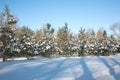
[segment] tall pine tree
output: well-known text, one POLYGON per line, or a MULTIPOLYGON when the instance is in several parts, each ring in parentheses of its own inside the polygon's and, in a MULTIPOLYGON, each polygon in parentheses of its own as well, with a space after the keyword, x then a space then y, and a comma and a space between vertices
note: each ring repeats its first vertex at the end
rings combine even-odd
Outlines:
POLYGON ((8 60, 6 59, 10 57, 11 57, 15 55, 13 52, 14 50, 15 52, 15 47, 17 44, 16 45, 15 31, 16 30, 14 25, 17 23, 17 19, 12 15, 11 16, 10 11, 8 7, 9 6, 5 6, 5 11, 2 15, 3 19, 2 17, 2 24, 1 22, 2 26, 0 28, 0 41, 2 45, 1 47, 2 51, 3 62, 4 61, 8 60))

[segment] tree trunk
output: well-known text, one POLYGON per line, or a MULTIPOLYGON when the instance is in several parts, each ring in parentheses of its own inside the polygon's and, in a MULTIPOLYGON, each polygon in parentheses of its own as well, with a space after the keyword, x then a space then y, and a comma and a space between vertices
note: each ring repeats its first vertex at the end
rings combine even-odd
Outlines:
POLYGON ((3 56, 3 62, 7 61, 6 60, 6 58, 4 54, 3 56))

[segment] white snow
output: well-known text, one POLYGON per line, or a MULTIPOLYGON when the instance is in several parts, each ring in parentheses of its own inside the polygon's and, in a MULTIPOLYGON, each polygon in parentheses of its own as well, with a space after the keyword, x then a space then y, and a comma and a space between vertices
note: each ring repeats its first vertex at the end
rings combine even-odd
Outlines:
POLYGON ((20 60, 26 58, 13 59, 16 61, 6 62, 0 62, 0 80, 119 80, 120 78, 120 54, 116 54, 118 55, 109 56, 105 57, 106 56, 101 56, 97 57, 95 56, 77 57, 66 57, 48 58, 36 58, 33 60, 20 60))
POLYGON ((48 45, 47 44, 46 49, 50 49, 51 47, 52 46, 48 45))

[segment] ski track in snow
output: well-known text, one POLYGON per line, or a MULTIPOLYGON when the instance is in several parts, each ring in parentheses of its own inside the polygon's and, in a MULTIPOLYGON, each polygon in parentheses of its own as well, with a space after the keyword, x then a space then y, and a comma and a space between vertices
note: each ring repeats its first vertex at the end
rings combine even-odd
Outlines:
POLYGON ((4 62, 0 62, 0 80, 120 80, 120 54, 117 54, 117 55, 105 57, 106 56, 101 56, 97 57, 93 56, 88 56, 81 58, 83 57, 68 57, 50 58, 38 58, 34 60, 24 60, 18 61, 4 62))

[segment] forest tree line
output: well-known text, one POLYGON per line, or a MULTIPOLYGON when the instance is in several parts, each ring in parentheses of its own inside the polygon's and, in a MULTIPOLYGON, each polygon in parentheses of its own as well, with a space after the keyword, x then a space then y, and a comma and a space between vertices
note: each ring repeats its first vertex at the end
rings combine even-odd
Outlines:
POLYGON ((15 16, 11 14, 8 6, 5 6, 5 11, 2 11, 4 12, 0 14, 0 57, 2 57, 4 62, 5 60, 6 62, 7 58, 18 57, 27 57, 27 59, 31 59, 32 58, 30 57, 42 55, 40 56, 50 57, 55 55, 70 56, 78 56, 95 55, 99 56, 100 55, 104 56, 113 55, 120 52, 120 29, 120 24, 112 24, 114 25, 110 26, 110 30, 114 33, 108 36, 106 31, 104 28, 100 28, 96 34, 93 28, 85 30, 83 27, 80 27, 79 33, 76 34, 72 32, 71 31, 69 28, 67 23, 66 23, 56 31, 55 30, 50 23, 47 23, 43 25, 43 27, 36 31, 31 30, 28 26, 24 26, 18 27, 17 23, 18 21, 16 17, 13 17, 15 16))

